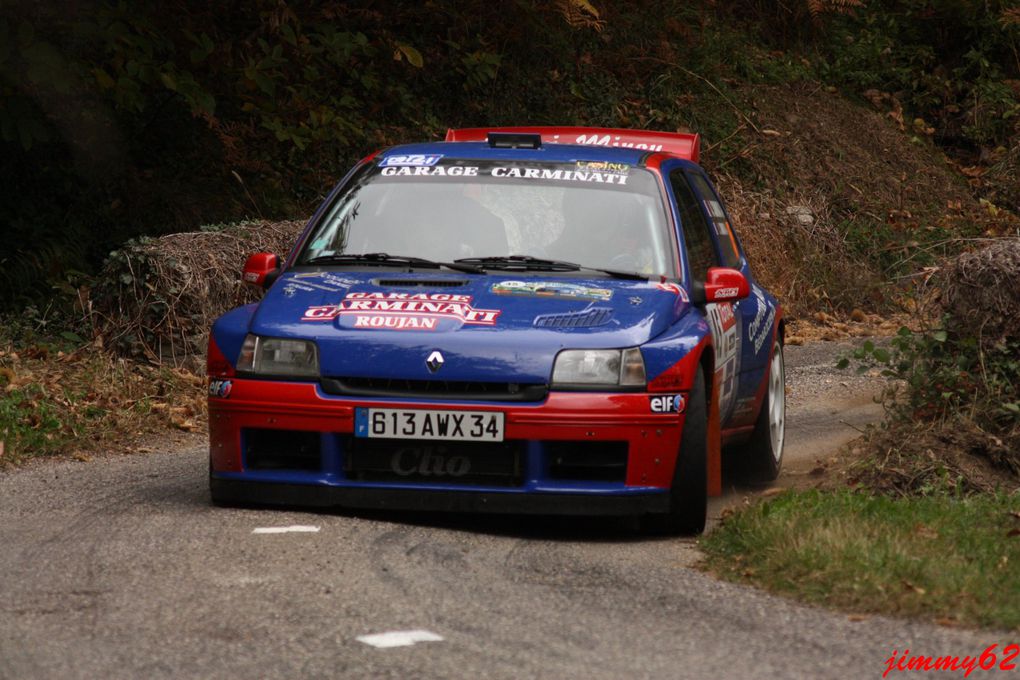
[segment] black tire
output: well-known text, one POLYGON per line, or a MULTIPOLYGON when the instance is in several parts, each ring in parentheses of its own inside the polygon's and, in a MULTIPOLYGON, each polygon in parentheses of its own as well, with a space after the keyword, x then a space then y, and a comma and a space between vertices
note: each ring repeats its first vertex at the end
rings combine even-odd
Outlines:
POLYGON ((229 507, 235 507, 229 501, 223 500, 217 492, 216 486, 214 482, 211 455, 209 459, 208 478, 208 485, 211 504, 216 507, 220 507, 224 508, 229 507))
POLYGON ((785 370, 782 341, 777 338, 767 372, 768 385, 751 437, 744 448, 745 467, 744 476, 749 483, 764 484, 774 481, 778 476, 782 468, 785 437, 785 370), (779 423, 775 422, 777 403, 779 412, 779 423), (781 404, 773 400, 782 400, 781 404))
POLYGON ((699 534, 704 530, 707 514, 707 480, 708 418, 706 389, 703 371, 698 370, 693 388, 689 394, 684 425, 670 493, 670 511, 664 514, 648 515, 644 517, 643 528, 650 533, 665 535, 690 535, 699 534))

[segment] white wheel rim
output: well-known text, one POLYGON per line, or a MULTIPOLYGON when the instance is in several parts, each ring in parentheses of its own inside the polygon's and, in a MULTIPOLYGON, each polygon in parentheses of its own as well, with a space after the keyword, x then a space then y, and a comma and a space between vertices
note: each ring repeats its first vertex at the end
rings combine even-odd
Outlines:
POLYGON ((769 422, 772 453, 776 462, 780 461, 782 457, 785 429, 785 373, 782 349, 782 345, 777 344, 772 358, 769 375, 769 422))

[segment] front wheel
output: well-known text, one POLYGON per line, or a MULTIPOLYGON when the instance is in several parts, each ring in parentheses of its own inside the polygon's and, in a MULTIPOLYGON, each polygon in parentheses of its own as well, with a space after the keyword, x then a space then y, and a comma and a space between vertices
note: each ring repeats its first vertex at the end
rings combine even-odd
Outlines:
POLYGON ((756 483, 766 483, 776 480, 782 467, 785 436, 785 372, 782 343, 777 337, 769 366, 767 391, 759 412, 751 438, 746 446, 747 477, 749 481, 756 483))
POLYGON ((708 416, 706 387, 703 371, 698 370, 692 390, 689 395, 682 435, 670 492, 670 511, 664 514, 649 515, 644 518, 644 528, 651 533, 674 535, 701 533, 705 527, 707 512, 707 484, 708 416))

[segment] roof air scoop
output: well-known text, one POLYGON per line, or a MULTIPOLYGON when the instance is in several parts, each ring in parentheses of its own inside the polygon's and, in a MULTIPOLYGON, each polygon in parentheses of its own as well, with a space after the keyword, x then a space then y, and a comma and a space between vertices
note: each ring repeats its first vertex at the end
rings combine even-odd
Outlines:
POLYGON ((512 149, 521 148, 536 149, 541 147, 542 143, 542 139, 541 134, 537 133, 507 132, 489 132, 487 136, 487 141, 490 147, 495 148, 508 148, 512 149))

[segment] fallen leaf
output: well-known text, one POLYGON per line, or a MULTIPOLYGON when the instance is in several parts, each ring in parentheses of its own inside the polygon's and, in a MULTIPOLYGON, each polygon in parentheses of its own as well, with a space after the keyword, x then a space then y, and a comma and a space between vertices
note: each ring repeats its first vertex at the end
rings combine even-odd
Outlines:
POLYGON ((904 119, 901 110, 888 111, 887 115, 897 123, 901 131, 905 131, 904 119))
POLYGON ((761 497, 770 497, 778 495, 786 491, 786 487, 773 487, 762 492, 761 497))
POLYGON ((761 131, 762 135, 778 137, 783 135, 781 132, 771 129, 762 129, 761 131))
POLYGON ((5 442, 4 440, 0 440, 0 457, 4 457, 3 456, 5 452, 5 442))
POLYGON ((1020 536, 1020 528, 1014 528, 1007 532, 1006 536, 1011 537, 1020 536))
POLYGON ((903 585, 906 590, 911 590, 919 595, 923 595, 926 594, 926 590, 909 582, 910 581, 903 580, 903 585))
POLYGON ((89 455, 82 453, 77 453, 73 455, 73 459, 80 462, 89 462, 93 459, 89 455))
POLYGON ((179 419, 175 418, 170 422, 176 427, 184 431, 191 432, 197 429, 197 427, 194 421, 190 419, 179 419))
POLYGON ((954 619, 950 617, 941 617, 935 619, 934 622, 938 625, 948 627, 954 627, 958 625, 958 622, 954 619))
POLYGON ((939 538, 938 532, 921 523, 915 524, 914 530, 917 535, 924 538, 931 539, 939 538))

